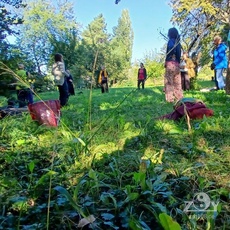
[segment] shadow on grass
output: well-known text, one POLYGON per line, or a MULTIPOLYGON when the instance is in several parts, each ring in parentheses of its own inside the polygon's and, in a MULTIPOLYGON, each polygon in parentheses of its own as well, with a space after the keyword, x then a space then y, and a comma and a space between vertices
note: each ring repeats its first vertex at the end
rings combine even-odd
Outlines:
MULTIPOLYGON (((16 126, 15 120, 10 119, 5 124, 1 123, 1 130, 9 129, 9 133, 2 132, 2 138, 4 150, 1 161, 4 172, 2 194, 5 207, 11 211, 11 217, 16 225, 19 217, 21 226, 32 225, 36 223, 44 223, 40 229, 45 229, 49 182, 50 176, 46 171, 55 173, 52 179, 52 188, 58 185, 68 188, 69 193, 85 215, 93 214, 96 218, 94 229, 127 229, 129 224, 144 226, 144 223, 152 229, 161 229, 159 222, 158 213, 167 212, 183 226, 190 226, 189 219, 183 211, 185 202, 192 200, 196 192, 207 192, 212 200, 220 199, 224 211, 226 208, 225 203, 229 202, 229 188, 227 182, 229 159, 228 149, 230 124, 229 117, 229 98, 220 92, 203 93, 199 92, 186 92, 186 96, 192 96, 202 100, 215 111, 215 117, 198 121, 192 121, 193 132, 189 133, 185 122, 160 121, 155 118, 172 111, 172 105, 165 103, 162 87, 139 90, 132 88, 111 88, 109 94, 101 94, 100 89, 92 91, 92 102, 89 102, 90 90, 83 90, 81 94, 70 97, 69 105, 62 109, 62 122, 57 129, 51 129, 30 124, 27 116, 20 118, 20 124, 16 126), (18 208, 12 200, 8 200, 9 195, 15 198, 32 199, 36 202, 34 206, 27 205, 27 210, 18 208), (83 146, 73 137, 80 137, 87 145, 83 146), (51 160, 55 151, 55 160, 52 168, 51 160), (34 162, 34 168, 30 162, 34 162), (21 181, 19 187, 17 181, 21 181)), ((50 216, 50 223, 54 229, 74 229, 80 218, 76 209, 71 206, 71 202, 52 189, 50 216)), ((216 220, 216 229, 220 228, 225 225, 229 226, 229 215, 225 212, 219 214, 216 220)), ((194 222, 202 229, 206 223, 198 218, 194 222)), ((4 228, 10 219, 5 216, 0 220, 5 223, 4 228)))

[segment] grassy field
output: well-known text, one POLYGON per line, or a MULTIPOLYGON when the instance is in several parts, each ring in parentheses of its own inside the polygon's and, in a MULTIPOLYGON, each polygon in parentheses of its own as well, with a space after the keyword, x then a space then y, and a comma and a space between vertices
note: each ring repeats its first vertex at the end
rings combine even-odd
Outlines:
MULTIPOLYGON (((185 97, 192 97, 203 100, 207 107, 214 110, 214 117, 191 121, 192 130, 188 132, 188 127, 184 118, 179 122, 157 119, 161 116, 173 111, 173 104, 166 103, 162 91, 163 85, 150 82, 145 90, 138 90, 134 87, 113 87, 108 94, 101 94, 100 89, 76 91, 76 96, 71 96, 68 105, 62 109, 59 127, 47 127, 32 121, 30 116, 26 113, 21 116, 13 116, 5 118, 0 121, 0 208, 0 229, 8 230, 15 229, 31 230, 38 229, 131 229, 135 230, 146 229, 156 230, 161 229, 175 230, 180 229, 207 229, 219 230, 230 229, 230 182, 229 178, 230 152, 230 98, 222 91, 203 92, 199 91, 190 91, 185 93, 185 97)), ((58 92, 41 93, 36 100, 58 99, 58 92)), ((199 82, 202 88, 212 88, 215 84, 208 79, 204 79, 199 82)))

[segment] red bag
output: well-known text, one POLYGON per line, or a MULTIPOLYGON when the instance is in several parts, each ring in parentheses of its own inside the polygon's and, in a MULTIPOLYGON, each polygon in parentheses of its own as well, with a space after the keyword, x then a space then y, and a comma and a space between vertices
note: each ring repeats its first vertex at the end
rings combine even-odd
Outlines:
POLYGON ((186 115, 186 112, 191 119, 203 119, 204 116, 209 117, 214 115, 214 111, 206 107, 206 105, 201 101, 194 99, 195 100, 187 99, 185 98, 183 103, 177 102, 176 106, 174 106, 174 110, 172 113, 164 115, 165 116, 160 117, 160 119, 164 119, 177 120, 181 119, 182 117, 186 115))
POLYGON ((42 101, 36 102, 32 104, 29 104, 28 107, 32 120, 34 120, 38 121, 38 123, 42 125, 43 124, 49 126, 58 126, 58 125, 60 118, 60 101, 58 100, 49 100, 45 101, 42 101))

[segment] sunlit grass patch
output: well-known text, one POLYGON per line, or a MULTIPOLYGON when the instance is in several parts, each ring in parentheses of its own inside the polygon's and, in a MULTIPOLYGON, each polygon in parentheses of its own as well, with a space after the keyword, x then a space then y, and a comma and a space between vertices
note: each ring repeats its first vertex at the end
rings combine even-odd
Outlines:
MULTIPOLYGON (((229 165, 230 161, 229 146, 230 141, 229 98, 225 93, 215 91, 211 92, 189 91, 184 93, 185 97, 193 97, 203 100, 208 107, 214 110, 214 117, 191 121, 190 131, 185 118, 177 122, 170 120, 161 120, 157 118, 173 111, 173 105, 165 102, 162 86, 148 87, 144 90, 137 91, 135 87, 117 88, 112 88, 108 94, 101 94, 100 90, 93 90, 91 103, 89 90, 82 90, 82 93, 69 97, 69 105, 62 109, 61 120, 58 127, 48 127, 31 120, 30 114, 26 113, 21 116, 8 117, 0 121, 0 167, 1 173, 0 204, 1 210, 8 210, 11 216, 4 212, 0 217, 0 221, 5 229, 9 228, 9 223, 14 223, 11 218, 18 220, 19 226, 37 223, 42 230, 47 228, 46 224, 48 201, 50 197, 50 224, 54 229, 58 229, 60 225, 73 230, 81 219, 91 216, 95 217, 94 224, 101 229, 111 228, 118 229, 122 226, 126 229, 135 224, 143 224, 150 229, 161 228, 159 216, 163 212, 168 214, 183 227, 190 229, 205 229, 207 222, 204 216, 203 222, 197 217, 184 213, 185 202, 193 199, 195 192, 206 192, 212 200, 218 199, 222 205, 223 212, 217 212, 218 219, 213 219, 216 229, 230 225, 227 203, 229 199, 229 165), (24 199, 27 203, 19 203, 24 199), (69 219, 62 223, 63 218, 69 219), (33 205, 27 202, 33 200, 33 205)), ((58 99, 58 92, 40 94, 42 99, 58 99)))

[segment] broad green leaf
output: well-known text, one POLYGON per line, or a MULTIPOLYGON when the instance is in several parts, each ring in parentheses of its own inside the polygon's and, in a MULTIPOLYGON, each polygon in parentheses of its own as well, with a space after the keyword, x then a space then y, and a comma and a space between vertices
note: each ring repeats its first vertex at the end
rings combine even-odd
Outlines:
POLYGON ((44 183, 45 181, 46 180, 50 178, 50 176, 52 176, 58 173, 54 171, 49 171, 45 174, 37 181, 36 186, 37 186, 44 183))
POLYGON ((126 199, 125 198, 125 202, 127 202, 135 200, 139 197, 139 193, 129 193, 126 199))
POLYGON ((115 198, 112 194, 109 193, 109 197, 112 199, 115 209, 117 209, 117 202, 115 198))
POLYGON ((170 216, 165 213, 161 213, 160 215, 159 213, 159 217, 160 223, 164 229, 165 230, 181 230, 181 228, 179 224, 175 221, 173 220, 171 216, 170 216))
POLYGON ((82 213, 82 212, 80 208, 80 206, 78 206, 78 205, 73 199, 69 193, 66 189, 60 186, 56 186, 54 189, 58 191, 60 194, 64 195, 73 207, 74 208, 84 217, 86 216, 82 213))
POLYGON ((29 163, 28 166, 30 172, 32 173, 35 167, 35 163, 33 161, 29 163))
POLYGON ((91 179, 97 180, 97 176, 96 172, 92 169, 91 168, 88 174, 91 179))
POLYGON ((133 177, 136 183, 139 183, 143 181, 144 180, 145 182, 146 174, 142 172, 135 172, 133 177))
POLYGON ((135 230, 143 230, 143 228, 139 225, 141 224, 137 223, 137 220, 131 220, 130 219, 129 224, 130 229, 135 230))
POLYGON ((124 126, 124 130, 128 130, 128 129, 131 125, 130 121, 129 123, 128 121, 124 126))
POLYGON ((104 220, 112 220, 115 216, 109 213, 102 213, 101 215, 104 220))
POLYGON ((161 204, 162 203, 156 202, 155 201, 154 206, 155 206, 159 208, 161 212, 166 212, 166 207, 161 204))
POLYGON ((169 134, 181 134, 183 132, 181 130, 174 128, 175 129, 171 129, 169 132, 169 134))
POLYGON ((141 186, 142 190, 145 190, 146 186, 146 173, 142 172, 137 172, 139 173, 134 173, 133 179, 134 177, 135 182, 141 186))
POLYGON ((25 140, 19 139, 21 140, 17 140, 16 142, 18 146, 23 145, 25 142, 25 140))

